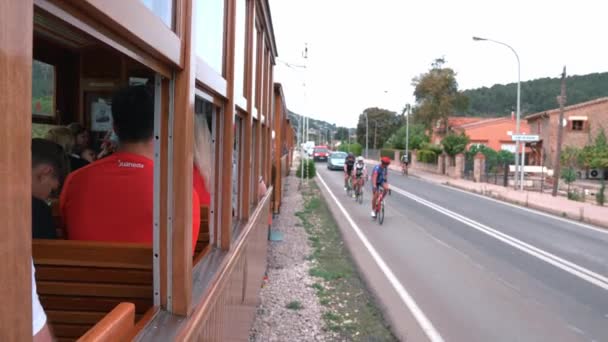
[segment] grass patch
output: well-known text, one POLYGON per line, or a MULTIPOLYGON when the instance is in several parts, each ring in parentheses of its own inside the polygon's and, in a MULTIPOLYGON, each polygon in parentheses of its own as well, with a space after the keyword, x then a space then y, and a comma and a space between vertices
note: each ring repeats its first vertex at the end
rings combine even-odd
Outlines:
POLYGON ((301 302, 296 300, 297 301, 292 301, 286 305, 286 308, 291 310, 295 310, 295 311, 303 309, 301 302))
POLYGON ((303 189, 304 208, 295 214, 301 221, 301 225, 309 235, 312 253, 306 258, 314 263, 308 274, 320 280, 310 286, 315 290, 321 304, 328 309, 323 316, 326 330, 333 332, 338 335, 338 340, 361 341, 396 341, 383 318, 371 295, 365 286, 356 269, 349 252, 344 244, 339 230, 317 186, 312 181, 308 187, 303 189))

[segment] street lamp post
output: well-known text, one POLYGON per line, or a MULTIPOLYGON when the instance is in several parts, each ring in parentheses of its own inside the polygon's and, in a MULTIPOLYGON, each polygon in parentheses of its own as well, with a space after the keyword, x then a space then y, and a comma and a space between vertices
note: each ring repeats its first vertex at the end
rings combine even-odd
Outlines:
POLYGON ((366 111, 365 115, 366 119, 366 131, 365 136, 366 134, 365 154, 365 158, 368 159, 369 159, 368 148, 368 141, 369 143, 368 134, 368 115, 366 111))
MULTIPOLYGON (((520 100, 521 96, 520 77, 520 60, 518 55, 514 48, 507 44, 502 42, 486 38, 474 37, 473 38, 474 41, 487 41, 491 42, 505 46, 511 50, 514 54, 517 60, 518 71, 517 94, 517 102, 516 125, 516 135, 520 135, 520 100)), ((518 157, 519 149, 519 142, 520 141, 516 140, 515 157, 515 172, 514 183, 517 190, 518 176, 518 172, 521 172, 520 190, 523 190, 523 167, 524 161, 522 158, 521 170, 519 170, 519 161, 518 157)), ((525 150, 525 142, 524 144, 524 152, 525 150)))
POLYGON ((409 163, 409 118, 411 111, 411 107, 408 103, 407 107, 406 126, 406 134, 405 153, 406 159, 409 163))

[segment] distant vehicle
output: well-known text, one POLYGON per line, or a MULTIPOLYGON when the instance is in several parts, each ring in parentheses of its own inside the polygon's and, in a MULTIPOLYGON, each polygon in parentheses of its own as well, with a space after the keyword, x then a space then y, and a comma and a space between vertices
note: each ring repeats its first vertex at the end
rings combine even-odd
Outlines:
POLYGON ((329 155, 327 165, 328 169, 333 170, 343 170, 346 157, 347 157, 347 153, 345 152, 334 152, 329 155))
POLYGON ((313 151, 313 160, 316 161, 327 161, 330 152, 327 146, 316 146, 313 151))

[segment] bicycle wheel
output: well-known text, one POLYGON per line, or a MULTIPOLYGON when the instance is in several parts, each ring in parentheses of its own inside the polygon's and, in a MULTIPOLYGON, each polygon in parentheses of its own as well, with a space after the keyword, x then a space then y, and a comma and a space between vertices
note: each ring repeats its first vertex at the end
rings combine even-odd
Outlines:
POLYGON ((384 202, 383 199, 380 205, 380 211, 379 209, 377 216, 378 214, 378 221, 380 225, 382 225, 384 220, 384 202))

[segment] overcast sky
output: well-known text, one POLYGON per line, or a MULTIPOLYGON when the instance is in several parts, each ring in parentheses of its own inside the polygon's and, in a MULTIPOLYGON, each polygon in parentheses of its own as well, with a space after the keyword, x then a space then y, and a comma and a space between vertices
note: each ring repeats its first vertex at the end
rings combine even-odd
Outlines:
POLYGON ((514 55, 505 47, 488 42, 473 42, 472 36, 486 37, 505 42, 514 47, 520 56, 522 81, 544 77, 558 77, 565 64, 569 75, 608 71, 607 16, 608 2, 587 0, 568 1, 560 0, 529 0, 525 1, 465 0, 270 0, 270 4, 279 55, 275 72, 275 81, 283 83, 287 105, 293 111, 341 125, 354 127, 359 114, 366 108, 376 106, 400 112, 404 104, 414 102, 411 79, 426 71, 435 58, 445 56, 448 66, 456 70, 460 89, 467 89, 517 81, 517 67, 514 55), (303 65, 302 52, 308 42, 307 68, 287 67, 285 62, 295 65, 303 65))

